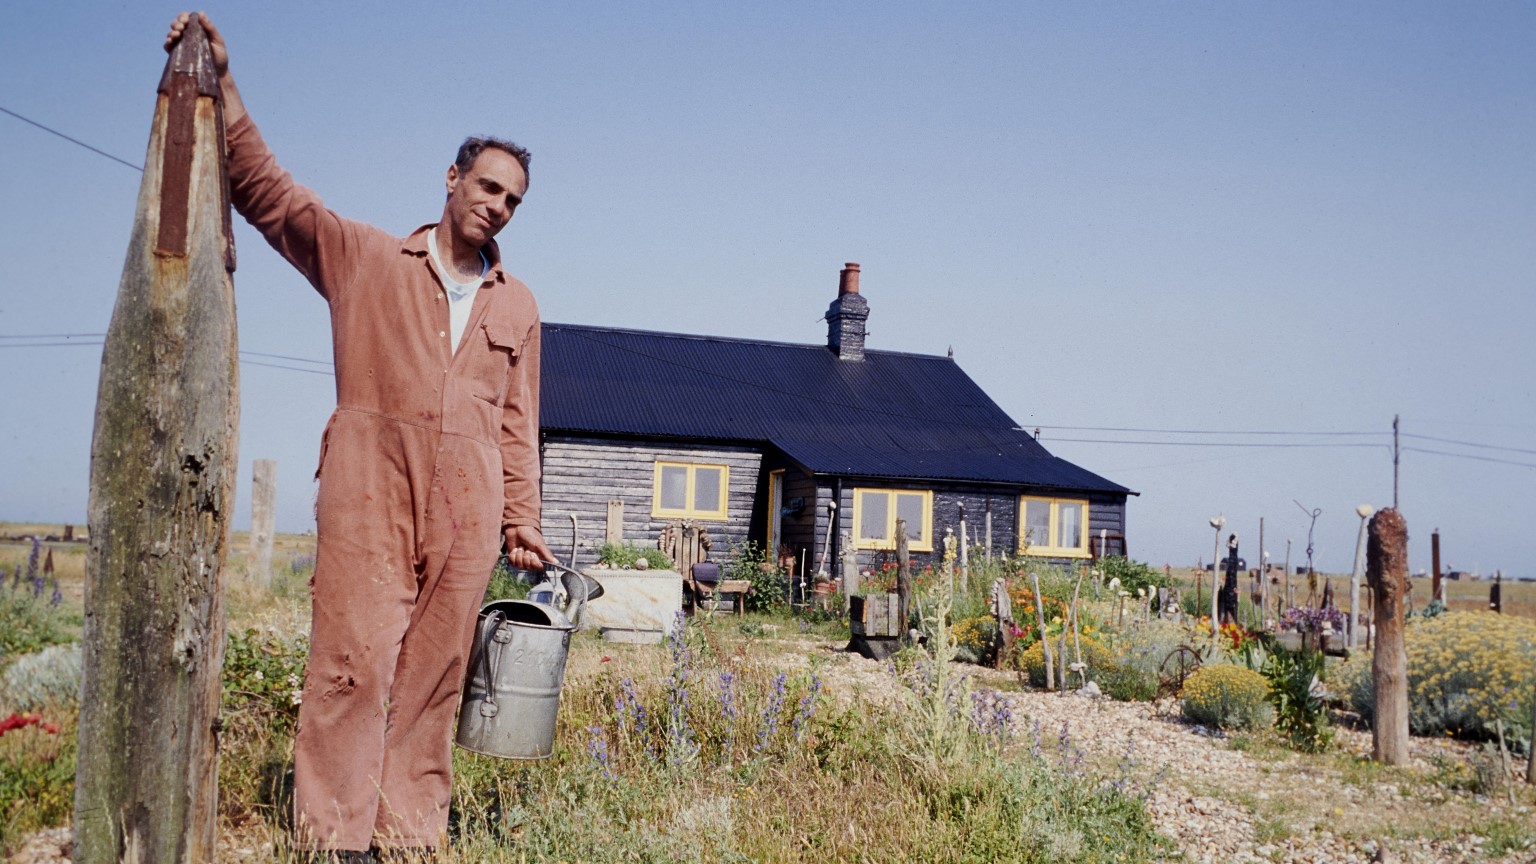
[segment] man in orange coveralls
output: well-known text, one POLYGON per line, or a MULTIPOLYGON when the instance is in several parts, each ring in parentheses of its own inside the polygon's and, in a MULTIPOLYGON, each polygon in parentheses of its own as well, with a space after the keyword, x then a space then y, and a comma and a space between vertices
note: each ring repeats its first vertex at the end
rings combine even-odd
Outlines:
MULTIPOLYGON (((553 557, 540 535, 538 420, 540 322, 534 299, 525 285, 503 272, 495 236, 509 221, 527 189, 527 152, 503 140, 469 138, 446 175, 447 198, 439 224, 421 227, 403 239, 338 216, 278 166, 244 108, 228 67, 227 49, 217 30, 199 13, 213 50, 227 122, 228 169, 234 207, 325 297, 331 312, 338 405, 322 436, 317 507, 318 553, 312 588, 312 638, 295 747, 295 821, 298 844, 334 861, 369 861, 371 848, 427 850, 439 846, 446 831, 451 769, 450 734, 478 608, 504 538, 511 565, 534 570, 553 557)), ((169 28, 167 50, 179 39, 190 18, 184 13, 169 28)))

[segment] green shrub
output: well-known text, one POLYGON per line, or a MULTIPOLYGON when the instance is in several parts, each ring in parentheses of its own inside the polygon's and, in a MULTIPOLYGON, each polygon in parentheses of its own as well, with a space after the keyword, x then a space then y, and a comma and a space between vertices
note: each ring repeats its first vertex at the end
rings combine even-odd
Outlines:
POLYGON ((229 632, 223 667, 222 721, 225 727, 220 737, 219 783, 221 816, 242 822, 248 814, 262 812, 275 817, 290 811, 292 740, 296 727, 309 641, 304 636, 288 637, 271 630, 244 629, 229 632))
MULTIPOLYGON (((1495 721, 1503 719, 1507 735, 1529 740, 1532 693, 1536 680, 1536 620, 1481 611, 1477 612, 1448 612, 1429 619, 1411 618, 1405 632, 1411 732, 1417 735, 1451 735, 1484 740, 1494 737, 1495 721)), ((1370 655, 1360 652, 1345 665, 1338 675, 1354 709, 1369 722, 1374 718, 1374 694, 1370 655)))
MULTIPOLYGON (((1114 665, 1114 655, 1103 645, 1091 637, 1080 636, 1083 661, 1089 667, 1086 671, 1089 680, 1097 682, 1100 675, 1114 665)), ((1042 643, 1038 641, 1024 649, 1020 656, 1020 662, 1031 684, 1038 687, 1044 687, 1046 680, 1042 643)), ((1062 660, 1058 654, 1061 644, 1058 636, 1051 638, 1052 659, 1058 679, 1062 660)), ((1066 641, 1067 664, 1075 662, 1076 655, 1072 636, 1068 633, 1066 641)), ((1078 677, 1069 669, 1069 686, 1077 683, 1078 677)))
POLYGON ((1272 711, 1267 701, 1269 687, 1263 675, 1245 667, 1225 663, 1202 666, 1187 679, 1180 694, 1184 717, 1198 723, 1224 729, 1245 729, 1269 725, 1272 711))
POLYGON ((1288 738, 1292 746, 1304 752, 1316 753, 1327 749, 1332 740, 1332 733, 1328 726, 1327 708, 1322 698, 1321 680, 1325 662, 1322 653, 1313 651, 1287 651, 1276 646, 1263 661, 1262 673, 1270 688, 1269 701, 1276 708, 1276 728, 1288 738))
POLYGON ((82 651, 78 644, 49 646, 38 652, 23 655, 8 666, 0 676, 0 713, 15 711, 36 711, 48 706, 74 707, 78 702, 82 664, 82 651))
POLYGON ((511 568, 506 556, 502 556, 498 561, 487 587, 482 604, 505 599, 526 599, 532 584, 521 577, 519 572, 511 568))
POLYGON ((990 666, 995 661, 999 640, 999 634, 996 619, 988 614, 960 619, 954 622, 952 629, 957 649, 957 659, 967 662, 990 666))
POLYGON ((1106 694, 1123 701, 1148 701, 1156 697, 1163 661, 1174 651, 1191 640, 1191 635, 1186 628, 1173 622, 1155 618, 1151 620, 1129 624, 1123 630, 1108 636, 1106 643, 1113 656, 1112 670, 1106 670, 1096 681, 1106 694))
POLYGON ((633 568, 638 560, 645 559, 649 569, 664 570, 674 569, 675 564, 667 555, 658 548, 637 546, 631 542, 627 541, 621 544, 615 543, 604 543, 598 550, 598 562, 609 567, 622 569, 633 568))
POLYGON ((19 566, 11 579, 6 580, 0 575, 0 659, 35 652, 51 645, 69 643, 73 638, 69 631, 67 614, 58 598, 56 581, 51 591, 40 578, 28 580, 22 578, 19 566))
POLYGON ((744 580, 750 583, 750 588, 744 598, 746 611, 776 613, 788 611, 790 582, 788 575, 783 569, 769 563, 765 551, 755 543, 748 542, 733 549, 723 577, 729 580, 744 580))
POLYGON ((1146 563, 1134 561, 1122 556, 1110 556, 1100 560, 1096 566, 1104 583, 1108 584, 1111 579, 1119 579, 1121 589, 1130 591, 1134 596, 1138 589, 1144 589, 1151 594, 1154 587, 1165 587, 1172 584, 1169 578, 1146 563))

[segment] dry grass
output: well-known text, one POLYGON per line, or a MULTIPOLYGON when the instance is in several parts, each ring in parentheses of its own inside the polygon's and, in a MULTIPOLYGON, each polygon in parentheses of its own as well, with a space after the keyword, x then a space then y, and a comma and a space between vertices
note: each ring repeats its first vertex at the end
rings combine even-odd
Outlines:
MULTIPOLYGON (((85 578, 86 544, 82 538, 71 542, 43 540, 42 553, 44 560, 49 552, 53 554, 54 573, 66 598, 76 603, 82 602, 85 578)), ((18 566, 24 567, 31 552, 31 544, 22 537, 63 537, 65 527, 62 523, 30 523, 0 522, 0 542, 0 570, 10 573, 18 566)), ((312 559, 315 549, 314 534, 280 534, 274 538, 274 568, 290 567, 297 558, 302 568, 306 556, 312 559)), ((249 543, 249 532, 232 532, 228 565, 232 592, 240 593, 249 543)), ((74 527, 76 537, 83 538, 86 528, 77 523, 74 527)))

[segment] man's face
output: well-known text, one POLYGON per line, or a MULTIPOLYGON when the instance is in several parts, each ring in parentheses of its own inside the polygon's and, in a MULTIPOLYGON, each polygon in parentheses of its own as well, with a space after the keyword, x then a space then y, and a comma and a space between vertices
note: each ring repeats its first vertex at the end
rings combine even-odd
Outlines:
POLYGON ((445 220, 450 222, 457 236, 478 247, 492 240, 511 218, 526 192, 527 177, 521 166, 513 156, 499 149, 487 148, 479 154, 468 170, 461 175, 456 164, 450 166, 447 175, 448 200, 445 209, 445 220))

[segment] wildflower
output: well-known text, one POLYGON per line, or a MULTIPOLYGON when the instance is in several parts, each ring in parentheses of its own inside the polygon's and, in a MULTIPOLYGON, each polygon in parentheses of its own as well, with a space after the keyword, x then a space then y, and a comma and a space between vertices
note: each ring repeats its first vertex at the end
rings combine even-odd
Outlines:
POLYGON ((600 775, 605 779, 613 779, 614 775, 611 769, 610 755, 607 742, 600 726, 592 726, 587 729, 589 736, 586 749, 589 757, 600 775))
POLYGON ((26 578, 30 581, 35 581, 38 577, 38 572, 39 560, 41 549, 41 543, 36 536, 29 538, 31 542, 31 550, 27 561, 26 570, 26 578))
POLYGON ((756 748, 759 752, 764 749, 778 728, 779 719, 783 706, 787 674, 781 671, 775 675, 768 705, 765 709, 763 725, 759 731, 756 748))
POLYGON ((816 701, 822 688, 822 681, 813 674, 809 690, 800 702, 792 722, 792 729, 796 738, 800 737, 803 733, 806 726, 814 714, 816 701))

